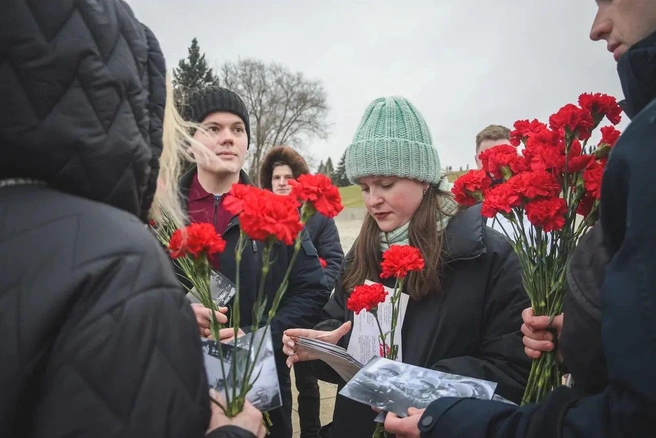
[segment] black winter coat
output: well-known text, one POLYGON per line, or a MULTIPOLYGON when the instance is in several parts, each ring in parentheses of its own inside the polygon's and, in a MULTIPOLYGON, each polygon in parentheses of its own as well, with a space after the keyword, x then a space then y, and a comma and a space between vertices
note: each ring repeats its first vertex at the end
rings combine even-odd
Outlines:
MULTIPOLYGON (((641 437, 654 436, 656 429, 656 272, 656 234, 654 230, 656 173, 652 170, 656 156, 656 32, 630 48, 618 61, 618 70, 626 100, 623 110, 632 120, 612 150, 603 177, 601 205, 601 228, 592 232, 601 233, 605 253, 595 257, 585 256, 586 248, 574 267, 579 271, 577 286, 600 287, 601 327, 593 318, 583 333, 576 333, 578 344, 588 346, 583 352, 566 351, 568 365, 584 372, 585 362, 600 356, 606 358, 590 369, 584 385, 584 390, 598 393, 590 395, 575 388, 559 387, 538 404, 516 407, 478 400, 445 398, 436 401, 429 406, 420 422, 421 437, 519 438, 556 437, 641 437), (605 268, 598 266, 606 256, 609 260, 605 268), (602 352, 598 347, 600 339, 602 352)), ((593 289, 572 298, 590 307, 589 315, 594 315, 596 294, 593 289)), ((594 244, 595 234, 591 234, 582 244, 594 244)), ((566 308, 564 321, 570 319, 566 308)), ((576 321, 581 327, 586 321, 576 321)))
POLYGON ((343 261, 344 255, 338 231, 334 219, 325 216, 317 212, 310 219, 306 224, 306 228, 315 247, 319 256, 325 260, 327 264, 324 269, 329 289, 333 289, 343 261))
MULTIPOLYGON (((498 382, 497 393, 518 403, 524 390, 531 364, 524 352, 520 331, 522 310, 531 305, 523 289, 519 262, 510 245, 502 234, 485 226, 479 205, 457 213, 446 228, 445 259, 446 266, 442 282, 442 290, 437 294, 418 301, 409 300, 402 331, 403 362, 446 372, 498 382)), ((329 437, 369 438, 373 434, 375 413, 369 407, 338 395, 329 437)), ((327 320, 316 328, 331 329, 348 320, 352 320, 353 314, 345 306, 347 295, 338 284, 332 297, 324 310, 327 320)), ((344 383, 329 366, 317 361, 313 363, 319 378, 343 385, 344 383)), ((339 343, 344 347, 348 346, 349 338, 348 334, 339 343)), ((353 259, 350 252, 346 258, 345 265, 353 259)))
MULTIPOLYGON (((161 51, 152 34, 135 19, 129 7, 122 1, 56 0, 27 1, 11 0, 3 3, 0 24, 0 206, 0 437, 204 437, 210 418, 209 394, 196 321, 163 251, 139 217, 145 218, 154 192, 160 154, 166 71, 161 51)), ((244 431, 229 436, 230 428, 213 432, 210 437, 253 437, 244 431)))

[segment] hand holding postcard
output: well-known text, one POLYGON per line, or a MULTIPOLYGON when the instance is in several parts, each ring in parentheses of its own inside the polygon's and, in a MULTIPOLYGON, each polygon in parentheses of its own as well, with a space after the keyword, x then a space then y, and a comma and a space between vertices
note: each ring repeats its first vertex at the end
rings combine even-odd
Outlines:
POLYGON ((392 412, 401 417, 407 416, 408 408, 413 407, 420 409, 426 408, 432 401, 442 397, 476 398, 487 400, 493 399, 497 383, 480 379, 476 379, 419 367, 378 357, 374 357, 364 368, 349 381, 339 394, 354 400, 385 411, 392 412))
POLYGON ((363 365, 358 361, 348 354, 346 350, 342 347, 319 340, 302 337, 299 337, 297 341, 298 347, 303 349, 310 350, 317 359, 323 361, 333 368, 347 383, 350 380, 362 369, 363 365))
POLYGON ((210 387, 216 390, 225 398, 227 391, 239 390, 232 387, 232 382, 242 382, 246 380, 245 372, 249 369, 253 370, 249 380, 253 385, 245 398, 260 411, 265 412, 280 407, 282 403, 271 335, 271 331, 258 330, 255 334, 249 333, 227 343, 218 343, 213 340, 202 338, 201 340, 206 370, 210 387), (247 361, 255 361, 255 367, 247 367, 247 361), (260 353, 256 355, 256 350, 261 343, 260 353))

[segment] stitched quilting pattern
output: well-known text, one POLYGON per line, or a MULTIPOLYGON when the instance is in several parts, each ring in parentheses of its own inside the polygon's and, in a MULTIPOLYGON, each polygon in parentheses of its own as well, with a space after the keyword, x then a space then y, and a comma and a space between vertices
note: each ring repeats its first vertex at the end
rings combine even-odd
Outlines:
POLYGON ((161 152, 161 132, 165 93, 165 63, 156 39, 133 15, 129 7, 121 1, 25 0, 8 0, 3 2, 0 18, 0 92, 4 102, 0 109, 0 145, 4 159, 0 162, 0 178, 15 177, 30 177, 44 180, 60 190, 107 203, 143 216, 151 203, 156 181, 158 158, 161 152))
POLYGON ((0 191, 0 205, 11 207, 14 214, 0 217, 0 326, 3 348, 0 354, 0 436, 94 436, 139 437, 143 436, 182 437, 203 436, 209 417, 208 388, 195 320, 166 256, 155 239, 136 218, 111 207, 36 187, 11 187, 0 191))

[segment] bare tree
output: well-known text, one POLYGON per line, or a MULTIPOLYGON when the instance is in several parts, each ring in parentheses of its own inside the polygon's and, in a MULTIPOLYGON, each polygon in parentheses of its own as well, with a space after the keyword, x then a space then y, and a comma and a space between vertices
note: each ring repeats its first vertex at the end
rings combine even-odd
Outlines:
POLYGON ((263 157, 272 146, 286 144, 301 150, 303 142, 313 138, 326 139, 329 127, 326 118, 329 110, 326 93, 321 82, 307 79, 299 72, 293 72, 281 65, 274 63, 269 64, 253 59, 244 59, 234 63, 229 62, 222 65, 219 72, 221 85, 233 91, 242 97, 250 113, 251 131, 251 143, 248 175, 255 181, 258 181, 259 169, 263 157))

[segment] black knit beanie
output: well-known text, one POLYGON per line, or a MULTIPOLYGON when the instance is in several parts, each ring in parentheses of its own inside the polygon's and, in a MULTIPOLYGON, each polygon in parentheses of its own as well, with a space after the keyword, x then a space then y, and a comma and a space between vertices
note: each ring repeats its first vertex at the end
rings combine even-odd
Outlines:
POLYGON ((215 112, 228 112, 236 115, 241 118, 244 123, 248 140, 248 144, 250 147, 250 127, 248 111, 242 99, 235 93, 227 89, 216 86, 211 86, 194 91, 190 96, 186 106, 185 117, 187 120, 198 123, 202 123, 206 116, 215 112))

